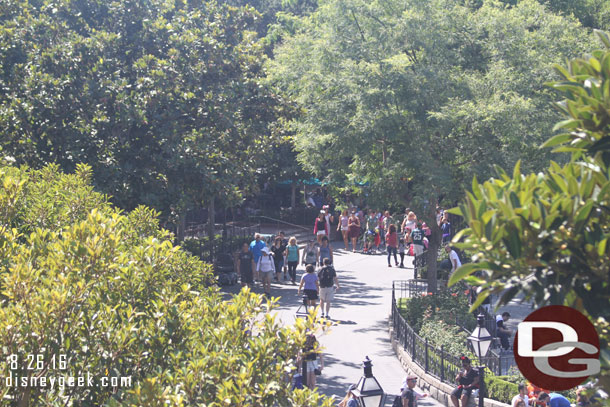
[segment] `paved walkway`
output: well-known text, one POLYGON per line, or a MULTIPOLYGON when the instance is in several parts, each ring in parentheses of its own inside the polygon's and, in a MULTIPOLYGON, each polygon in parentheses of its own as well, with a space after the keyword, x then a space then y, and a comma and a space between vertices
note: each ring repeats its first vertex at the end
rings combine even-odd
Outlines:
MULTIPOLYGON (((373 373, 387 394, 386 406, 391 406, 394 397, 399 391, 401 383, 406 374, 391 347, 388 331, 388 321, 391 308, 391 292, 393 280, 414 278, 412 270, 387 267, 387 257, 383 255, 365 255, 336 249, 344 246, 335 244, 335 263, 341 288, 337 293, 330 314, 335 324, 328 333, 317 338, 324 347, 325 367, 318 381, 318 386, 321 392, 329 396, 343 397, 349 385, 357 382, 363 373, 362 362, 367 355, 373 361, 373 373)), ((302 298, 296 295, 298 287, 276 283, 272 285, 272 295, 281 297, 279 301, 278 316, 284 323, 290 324, 294 322, 294 314, 302 298)), ((434 407, 442 405, 434 399, 428 398, 417 402, 420 407, 434 407)), ((298 277, 304 272, 303 267, 299 266, 298 277)))

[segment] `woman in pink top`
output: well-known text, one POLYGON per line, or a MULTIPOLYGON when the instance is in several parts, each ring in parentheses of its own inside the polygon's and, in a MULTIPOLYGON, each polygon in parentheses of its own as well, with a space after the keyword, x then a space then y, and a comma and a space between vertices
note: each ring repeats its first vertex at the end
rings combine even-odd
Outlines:
POLYGON ((388 257, 388 267, 392 267, 391 264, 391 255, 393 254, 396 266, 398 266, 397 254, 398 240, 396 230, 396 226, 393 224, 391 224, 387 233, 385 237, 386 241, 388 257))

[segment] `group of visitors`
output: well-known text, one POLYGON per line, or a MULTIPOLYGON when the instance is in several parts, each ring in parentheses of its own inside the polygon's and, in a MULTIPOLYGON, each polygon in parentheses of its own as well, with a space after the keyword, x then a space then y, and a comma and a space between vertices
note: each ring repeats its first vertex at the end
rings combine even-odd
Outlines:
POLYGON ((241 250, 237 255, 236 268, 239 272, 242 286, 254 287, 255 281, 261 281, 265 296, 270 297, 272 279, 278 283, 282 283, 282 273, 284 282, 289 281, 296 286, 297 270, 299 260, 305 268, 305 272, 301 278, 297 295, 301 295, 302 290, 307 297, 308 305, 316 307, 318 298, 320 299, 322 311, 322 317, 330 318, 328 315, 335 291, 340 287, 333 264, 333 251, 327 235, 322 235, 319 246, 315 241, 309 241, 302 254, 294 236, 287 240, 281 231, 274 241, 273 247, 269 248, 258 233, 250 244, 244 242, 241 250))
POLYGON ((295 237, 291 237, 289 240, 285 238, 284 232, 280 232, 278 236, 274 239, 274 243, 269 249, 259 233, 255 234, 255 238, 250 244, 244 242, 241 250, 237 255, 236 268, 240 275, 241 285, 252 288, 255 281, 261 281, 263 286, 265 295, 270 297, 270 287, 272 279, 279 283, 282 279, 283 273, 283 281, 291 280, 292 284, 296 284, 296 270, 299 260, 299 248, 295 237))

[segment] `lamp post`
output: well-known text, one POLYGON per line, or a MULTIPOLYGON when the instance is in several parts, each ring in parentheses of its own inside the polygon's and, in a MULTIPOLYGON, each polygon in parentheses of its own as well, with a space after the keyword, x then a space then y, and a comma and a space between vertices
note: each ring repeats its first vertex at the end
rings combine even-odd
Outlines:
POLYGON ((383 390, 377 380, 372 373, 372 363, 367 355, 363 363, 364 374, 360 379, 353 392, 359 401, 362 407, 381 407, 385 397, 383 390))
POLYGON ((492 337, 484 326, 484 320, 485 318, 483 314, 479 314, 477 318, 478 325, 468 338, 473 350, 479 361, 480 366, 478 367, 479 377, 479 389, 478 406, 483 407, 483 404, 485 392, 484 371, 485 366, 483 364, 482 358, 484 358, 488 352, 492 341, 492 337))

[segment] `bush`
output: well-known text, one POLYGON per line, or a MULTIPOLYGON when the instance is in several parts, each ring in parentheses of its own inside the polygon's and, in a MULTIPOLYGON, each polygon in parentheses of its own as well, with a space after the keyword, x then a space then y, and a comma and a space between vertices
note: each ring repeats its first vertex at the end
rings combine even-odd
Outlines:
POLYGON ((519 393, 518 388, 518 384, 507 381, 505 376, 493 376, 490 371, 486 368, 485 381, 487 392, 487 397, 507 404, 510 404, 513 397, 519 393))
POLYGON ((470 352, 467 345, 467 334, 457 326, 448 324, 438 318, 424 321, 420 330, 419 334, 423 339, 427 339, 429 344, 438 348, 443 346, 445 352, 456 356, 468 354, 470 352))
POLYGON ((401 312, 410 326, 419 334, 424 320, 431 319, 435 319, 444 321, 448 323, 455 323, 456 317, 466 329, 471 330, 476 326, 476 320, 469 310, 468 298, 464 285, 457 285, 448 289, 440 291, 436 294, 432 295, 429 293, 425 295, 412 297, 404 300, 404 303, 400 303, 401 307, 401 312))
POLYGON ((0 190, 0 249, 2 257, 0 280, 4 297, 0 305, 0 345, 6 355, 15 355, 0 360, 0 371, 3 377, 30 377, 41 375, 57 379, 90 374, 95 381, 95 386, 72 387, 3 387, 0 394, 6 402, 14 405, 77 406, 219 406, 223 405, 280 406, 331 405, 326 398, 309 391, 292 392, 288 383, 295 356, 303 344, 306 330, 315 328, 312 321, 299 320, 294 328, 282 326, 271 314, 261 312, 274 306, 246 290, 225 302, 220 292, 213 284, 210 266, 172 244, 168 232, 159 230, 155 211, 141 207, 126 215, 121 214, 108 203, 107 198, 94 192, 89 185, 89 168, 80 167, 74 175, 60 174, 53 165, 38 171, 0 167, 0 178, 6 187, 0 190), (131 377, 132 385, 114 388, 97 386, 103 377, 131 377), (42 355, 42 365, 28 370, 28 355, 42 355), (66 368, 56 363, 66 357, 66 368))

